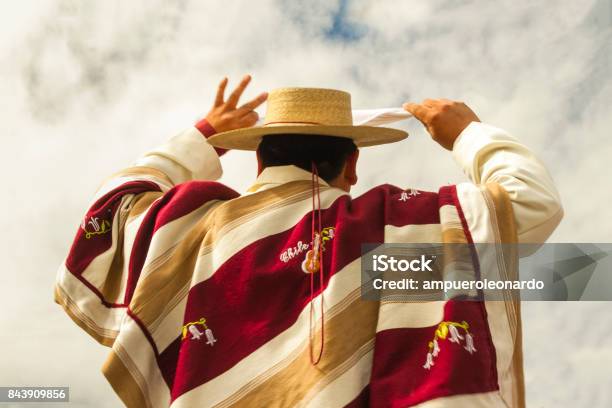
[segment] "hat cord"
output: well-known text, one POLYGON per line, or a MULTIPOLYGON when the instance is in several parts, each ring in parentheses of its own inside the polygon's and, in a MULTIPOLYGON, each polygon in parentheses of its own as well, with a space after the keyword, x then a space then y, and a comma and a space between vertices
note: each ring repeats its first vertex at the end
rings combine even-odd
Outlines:
MULTIPOLYGON (((318 364, 322 358, 324 346, 324 277, 323 254, 323 248, 321 238, 322 227, 319 177, 317 167, 313 160, 312 165, 312 238, 313 251, 312 268, 310 275, 310 307, 309 330, 309 341, 310 361, 313 366, 318 364), (319 271, 320 300, 321 318, 321 337, 320 335, 321 345, 317 357, 314 356, 314 338, 313 331, 314 308, 314 274, 319 271), (315 206, 315 195, 317 205, 315 206)), ((316 328, 316 320, 314 325, 316 328)))

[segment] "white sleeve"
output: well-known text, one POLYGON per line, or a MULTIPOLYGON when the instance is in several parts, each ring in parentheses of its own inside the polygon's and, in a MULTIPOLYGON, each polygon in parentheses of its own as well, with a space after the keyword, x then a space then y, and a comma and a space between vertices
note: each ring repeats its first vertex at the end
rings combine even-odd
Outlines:
POLYGON ((154 168, 166 174, 175 185, 190 180, 216 180, 222 176, 222 170, 220 160, 213 146, 209 144, 204 135, 194 126, 183 131, 161 146, 147 153, 136 161, 134 165, 154 168))
POLYGON ((519 243, 542 243, 547 239, 561 221, 563 213, 559 195, 547 170, 531 151, 502 129, 478 122, 473 122, 460 133, 453 146, 453 156, 465 173, 474 184, 484 184, 490 182, 496 182, 504 188, 510 197, 515 218, 519 243))

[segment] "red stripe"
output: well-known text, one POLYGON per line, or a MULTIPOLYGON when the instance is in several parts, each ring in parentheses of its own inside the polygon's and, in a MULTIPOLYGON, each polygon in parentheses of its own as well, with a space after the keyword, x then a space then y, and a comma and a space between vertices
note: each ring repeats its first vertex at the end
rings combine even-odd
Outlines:
MULTIPOLYGON (((303 256, 294 259, 286 264, 279 260, 280 253, 286 248, 294 246, 297 241, 310 242, 311 213, 309 213, 292 229, 260 240, 242 249, 220 267, 211 278, 191 288, 188 299, 184 322, 206 318, 218 341, 212 348, 203 342, 184 340, 179 351, 174 346, 166 350, 176 356, 172 358, 162 352, 164 378, 173 384, 172 399, 221 374, 293 324, 302 310, 307 306, 310 295, 310 276, 302 272, 300 267, 303 256), (172 366, 175 360, 176 371, 172 366)), ((332 226, 336 227, 336 236, 325 249, 324 268, 329 272, 324 283, 326 288, 330 277, 361 255, 361 243, 383 243, 385 224, 434 223, 439 221, 436 193, 424 193, 406 202, 392 202, 394 195, 404 191, 392 186, 384 185, 371 190, 353 201, 347 196, 340 197, 330 208, 322 211, 323 227, 332 226)), ((358 273, 354 278, 360 280, 358 273)))
POLYGON ((161 373, 169 389, 172 389, 177 367, 177 362, 182 342, 181 336, 178 336, 157 357, 157 362, 161 373))
POLYGON ((214 200, 228 200, 240 197, 239 193, 224 185, 213 181, 190 181, 176 186, 165 194, 160 205, 159 211, 155 218, 154 233, 165 225, 198 209, 207 202, 214 200))
POLYGON ((456 187, 453 185, 448 185, 440 188, 439 191, 439 206, 441 207, 445 205, 449 205, 456 206, 457 201, 456 198, 456 187))

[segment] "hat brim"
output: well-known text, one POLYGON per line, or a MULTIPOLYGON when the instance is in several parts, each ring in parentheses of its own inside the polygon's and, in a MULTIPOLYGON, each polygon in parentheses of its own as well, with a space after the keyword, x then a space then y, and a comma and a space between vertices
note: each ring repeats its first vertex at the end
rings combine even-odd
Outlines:
POLYGON ((381 127, 365 126, 335 126, 313 125, 294 125, 268 126, 262 126, 238 129, 230 131, 218 133, 207 139, 212 146, 227 149, 256 151, 261 140, 264 135, 293 134, 308 134, 328 136, 344 137, 352 139, 357 147, 364 147, 384 144, 396 142, 404 139, 408 136, 407 132, 397 129, 381 127))

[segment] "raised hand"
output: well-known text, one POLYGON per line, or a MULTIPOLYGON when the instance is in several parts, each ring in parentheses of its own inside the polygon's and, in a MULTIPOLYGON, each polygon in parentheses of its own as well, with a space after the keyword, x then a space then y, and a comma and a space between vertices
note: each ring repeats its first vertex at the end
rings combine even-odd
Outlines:
POLYGON ((252 78, 247 74, 226 101, 224 99, 225 89, 229 80, 225 77, 220 83, 218 87, 217 93, 213 107, 207 115, 206 119, 217 132, 221 132, 254 126, 260 116, 253 110, 266 101, 268 95, 266 92, 262 93, 255 98, 237 108, 240 97, 252 78))
POLYGON ((464 129, 473 121, 480 122, 479 118, 467 105, 462 102, 453 101, 446 99, 425 99, 421 104, 409 103, 404 103, 403 108, 414 115, 420 121, 421 121, 435 141, 448 150, 452 150, 455 141, 464 129))

